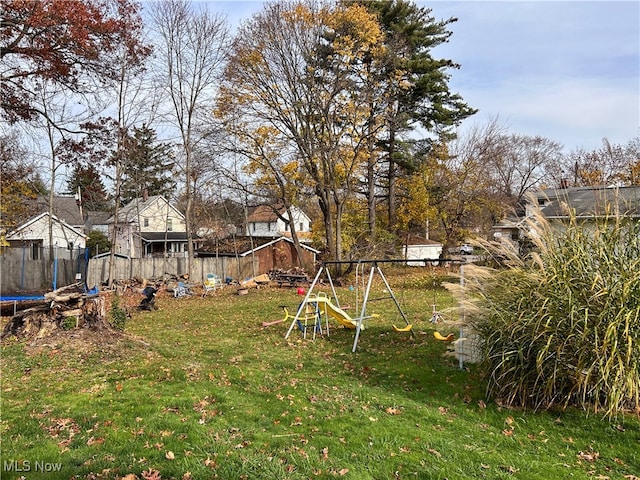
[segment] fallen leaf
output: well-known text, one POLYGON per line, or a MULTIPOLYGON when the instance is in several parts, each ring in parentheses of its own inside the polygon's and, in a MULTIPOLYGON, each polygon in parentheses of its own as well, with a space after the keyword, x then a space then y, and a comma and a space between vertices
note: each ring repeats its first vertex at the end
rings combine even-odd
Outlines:
POLYGON ((101 444, 104 443, 105 439, 103 438, 98 438, 90 437, 87 441, 87 445, 89 446, 97 444, 101 444))
POLYGON ((387 407, 385 411, 387 413, 391 415, 398 415, 402 413, 400 410, 394 407, 387 407))
POLYGON ((576 456, 580 459, 591 463, 595 461, 599 458, 599 452, 586 452, 580 451, 576 456))
POLYGON ((161 476, 159 471, 149 468, 147 471, 143 471, 141 475, 144 480, 161 480, 161 476))
POLYGON ((349 471, 349 469, 348 468, 344 468, 339 471, 340 476, 342 476, 346 475, 349 471))
POLYGON ((167 458, 169 460, 174 460, 175 458, 175 456, 173 452, 171 451, 167 451, 165 454, 165 458, 167 458))

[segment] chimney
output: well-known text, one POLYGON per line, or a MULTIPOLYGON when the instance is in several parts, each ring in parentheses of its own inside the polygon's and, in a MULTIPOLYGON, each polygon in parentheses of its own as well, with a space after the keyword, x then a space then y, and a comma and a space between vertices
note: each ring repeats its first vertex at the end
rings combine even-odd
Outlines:
POLYGON ((148 191, 146 187, 143 191, 143 200, 145 203, 148 199, 148 191))

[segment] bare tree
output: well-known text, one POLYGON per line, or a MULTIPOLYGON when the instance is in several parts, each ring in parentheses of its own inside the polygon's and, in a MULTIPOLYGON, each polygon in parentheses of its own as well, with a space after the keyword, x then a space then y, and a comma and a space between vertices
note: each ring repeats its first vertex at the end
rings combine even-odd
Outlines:
POLYGON ((201 138, 196 127, 200 109, 212 108, 217 89, 217 82, 226 56, 228 29, 225 19, 219 14, 211 14, 205 10, 195 11, 186 0, 163 0, 151 5, 151 13, 154 27, 158 35, 158 55, 164 78, 162 84, 168 96, 171 123, 178 129, 182 148, 185 189, 185 212, 188 247, 187 269, 191 274, 191 260, 194 254, 192 214, 194 187, 193 179, 196 147, 201 138))
POLYGON ((563 156, 554 168, 548 172, 549 181, 551 185, 556 187, 565 186, 630 185, 638 185, 640 181, 640 134, 625 144, 614 144, 604 137, 600 147, 590 150, 583 148, 578 148, 563 156))

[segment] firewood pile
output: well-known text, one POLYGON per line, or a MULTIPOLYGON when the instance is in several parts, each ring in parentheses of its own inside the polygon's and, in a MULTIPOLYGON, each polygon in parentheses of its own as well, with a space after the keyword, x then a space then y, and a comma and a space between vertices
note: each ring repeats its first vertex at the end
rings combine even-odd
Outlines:
POLYGON ((16 336, 23 338, 42 338, 49 335, 58 330, 65 330, 77 328, 110 329, 108 312, 111 306, 108 300, 108 294, 87 294, 80 282, 72 285, 66 286, 45 294, 41 303, 16 313, 5 326, 0 337, 16 336))
POLYGON ((274 269, 269 272, 269 278, 280 286, 295 286, 306 285, 310 283, 307 273, 301 268, 296 267, 288 270, 278 269, 274 269))

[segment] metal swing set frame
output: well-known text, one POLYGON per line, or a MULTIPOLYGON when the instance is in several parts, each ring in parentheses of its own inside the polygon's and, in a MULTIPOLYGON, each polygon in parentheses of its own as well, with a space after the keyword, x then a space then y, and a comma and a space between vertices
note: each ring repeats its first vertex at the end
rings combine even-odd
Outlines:
MULTIPOLYGON (((377 273, 383 281, 389 296, 377 299, 375 300, 392 299, 398 311, 402 317, 407 327, 411 326, 394 293, 379 265, 381 263, 397 263, 401 262, 406 263, 405 259, 401 260, 360 260, 356 262, 348 261, 328 261, 322 263, 307 292, 304 299, 300 304, 288 330, 285 336, 287 340, 299 319, 305 317, 306 306, 317 301, 317 296, 312 295, 314 288, 324 274, 330 286, 333 298, 339 310, 340 304, 331 276, 328 265, 350 264, 357 263, 356 268, 356 284, 360 268, 364 277, 364 265, 371 265, 361 307, 357 317, 349 320, 355 322, 355 335, 352 350, 355 354, 357 347, 359 337, 362 330, 364 321, 377 315, 367 315, 367 304, 370 300, 369 297, 374 276, 377 273)), ((316 322, 313 326, 315 332, 318 325, 322 330, 322 319, 319 315, 316 322)), ((328 318, 325 310, 325 328, 327 336, 329 335, 328 318)), ((414 338, 416 336, 411 328, 409 331, 414 338)), ((356 312, 358 311, 357 298, 357 291, 356 294, 356 312)))

